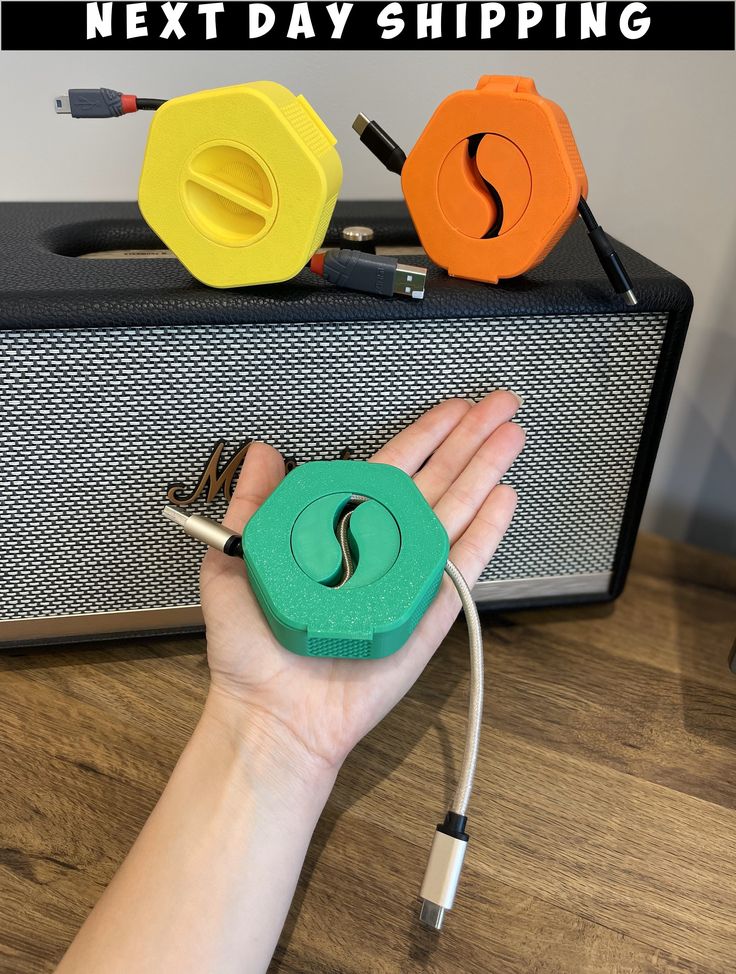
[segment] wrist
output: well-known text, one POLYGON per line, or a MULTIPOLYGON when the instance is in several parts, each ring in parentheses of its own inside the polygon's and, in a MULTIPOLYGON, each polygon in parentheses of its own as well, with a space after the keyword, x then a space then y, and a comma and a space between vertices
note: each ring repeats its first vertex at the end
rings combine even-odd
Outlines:
POLYGON ((211 687, 195 735, 206 739, 208 747, 221 754, 225 752, 240 770, 249 790, 262 787, 268 794, 269 803, 282 802, 292 808, 296 792, 306 795, 319 814, 331 791, 339 768, 312 754, 300 739, 280 720, 257 706, 235 699, 216 687, 211 687))

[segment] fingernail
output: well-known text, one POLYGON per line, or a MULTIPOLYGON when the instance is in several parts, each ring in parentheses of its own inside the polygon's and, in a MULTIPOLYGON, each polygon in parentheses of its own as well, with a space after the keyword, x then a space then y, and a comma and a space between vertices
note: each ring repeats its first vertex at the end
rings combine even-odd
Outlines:
POLYGON ((505 391, 510 393, 516 397, 520 406, 523 405, 524 399, 519 393, 514 390, 509 388, 505 388, 498 391, 505 391))

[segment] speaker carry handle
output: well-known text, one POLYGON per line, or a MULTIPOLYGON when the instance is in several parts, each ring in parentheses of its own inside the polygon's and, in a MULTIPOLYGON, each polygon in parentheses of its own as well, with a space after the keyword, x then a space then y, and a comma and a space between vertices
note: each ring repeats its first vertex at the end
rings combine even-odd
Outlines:
MULTIPOLYGON (((45 250, 61 256, 81 258, 91 254, 102 255, 108 252, 129 251, 141 252, 148 251, 159 252, 166 249, 164 244, 141 218, 94 220, 62 224, 47 230, 41 237, 41 243, 45 250)), ((343 207, 339 216, 334 216, 325 238, 325 246, 336 246, 341 244, 342 231, 349 226, 365 222, 366 209, 372 213, 371 227, 374 231, 374 242, 379 246, 404 246, 412 248, 419 246, 419 239, 408 215, 399 215, 382 200, 372 204, 365 202, 351 202, 343 207)))

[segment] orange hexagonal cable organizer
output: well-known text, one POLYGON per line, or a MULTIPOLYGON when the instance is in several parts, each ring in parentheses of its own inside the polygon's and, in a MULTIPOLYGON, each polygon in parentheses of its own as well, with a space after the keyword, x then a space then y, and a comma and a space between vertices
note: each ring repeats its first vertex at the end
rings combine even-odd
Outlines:
POLYGON ((544 258, 576 218, 579 199, 587 194, 587 179, 568 120, 558 106, 539 95, 531 78, 483 76, 474 90, 454 92, 440 104, 419 138, 402 169, 402 189, 427 255, 452 275, 492 283, 527 272, 544 258))
POLYGON ((403 192, 419 238, 429 258, 453 276, 494 284, 526 273, 545 258, 580 213, 600 261, 614 288, 630 304, 636 304, 632 284, 615 250, 587 205, 588 181, 567 116, 557 104, 539 94, 532 78, 484 75, 474 89, 458 91, 445 98, 433 114, 407 159, 394 141, 376 124, 360 114, 353 125, 363 142, 391 171, 400 173, 403 192))

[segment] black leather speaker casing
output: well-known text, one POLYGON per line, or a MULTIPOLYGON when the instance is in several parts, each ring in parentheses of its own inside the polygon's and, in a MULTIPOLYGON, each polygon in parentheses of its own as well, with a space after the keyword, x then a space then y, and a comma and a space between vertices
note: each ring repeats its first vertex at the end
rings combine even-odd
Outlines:
MULTIPOLYGON (((291 321, 297 311, 301 320, 388 319, 458 318, 521 315, 602 314, 624 306, 623 299, 613 294, 579 222, 573 227, 544 262, 526 276, 491 286, 451 277, 425 259, 412 257, 412 261, 429 267, 425 301, 393 301, 337 290, 306 271, 292 282, 223 292, 198 283, 177 261, 79 261, 79 255, 102 250, 160 248, 162 244, 143 221, 135 203, 0 203, 0 327, 30 327, 72 323, 82 326, 211 322, 291 321)), ((685 327, 692 308, 692 294, 684 282, 622 244, 618 249, 635 284, 640 311, 667 311, 685 327)), ((342 227, 365 223, 374 228, 377 245, 416 246, 419 242, 403 202, 339 202, 324 245, 338 245, 342 227)))
MULTIPOLYGON (((76 329, 82 342, 86 330, 168 326, 237 325, 357 322, 464 322, 542 318, 579 319, 581 331, 586 328, 586 319, 615 315, 625 325, 627 314, 657 313, 666 315, 666 324, 625 503, 610 586, 605 596, 572 595, 563 599, 541 595, 494 604, 495 609, 565 602, 597 601, 616 597, 623 587, 692 308, 692 294, 685 283, 626 246, 618 250, 633 280, 640 305, 631 312, 612 291, 580 224, 573 227, 542 265, 528 275, 493 286, 452 278, 425 258, 412 255, 405 260, 429 267, 425 300, 387 299, 338 290, 307 271, 285 284, 226 291, 213 290, 199 283, 173 259, 83 259, 82 255, 97 251, 157 249, 163 246, 142 220, 133 203, 0 203, 0 331, 24 333, 35 330, 76 329)), ((347 202, 338 204, 325 244, 338 246, 341 228, 354 224, 371 225, 377 245, 414 248, 419 242, 402 202, 347 202)), ((64 374, 57 379, 63 396, 64 374)))

